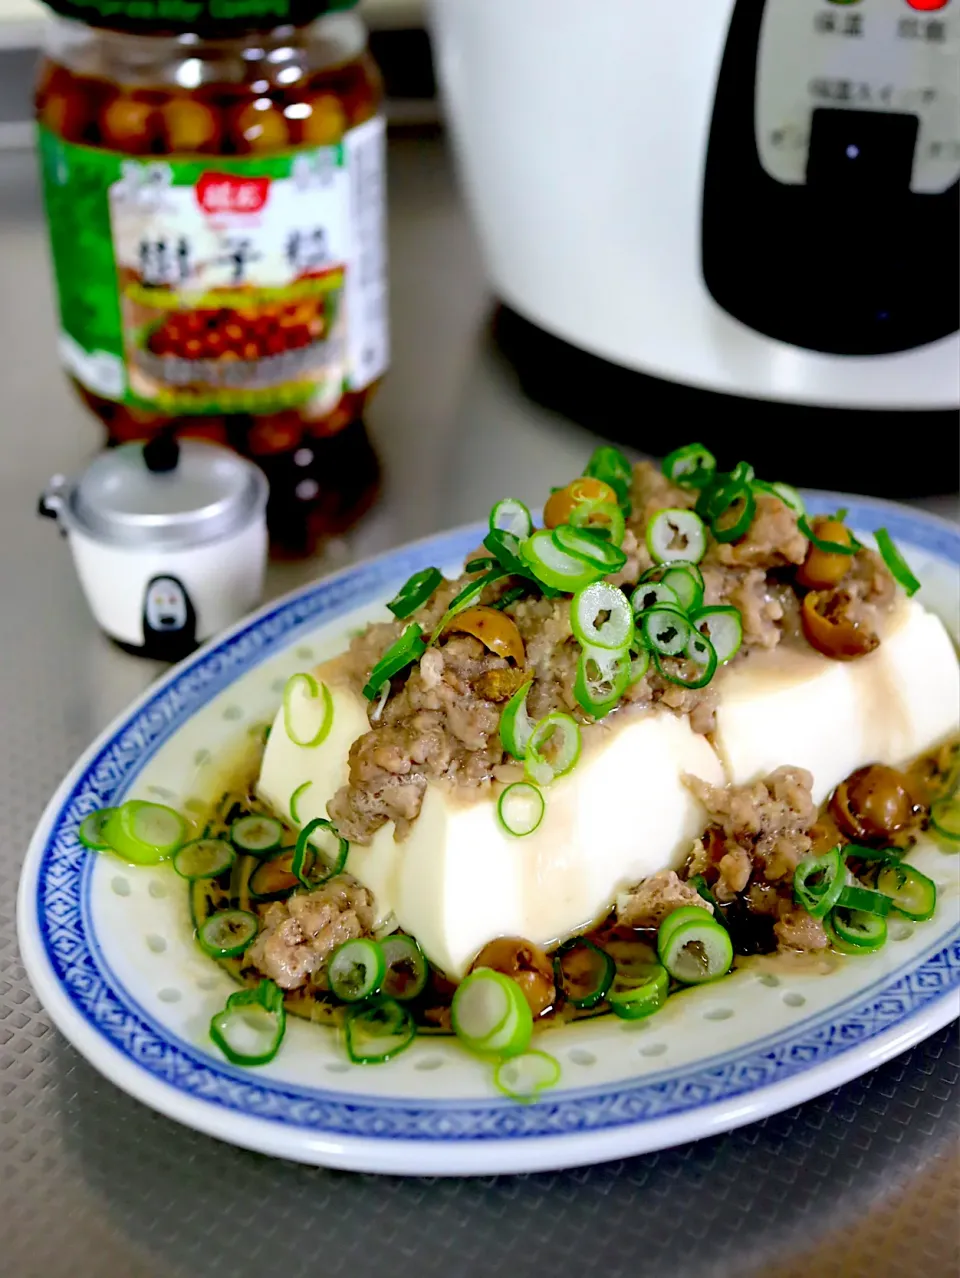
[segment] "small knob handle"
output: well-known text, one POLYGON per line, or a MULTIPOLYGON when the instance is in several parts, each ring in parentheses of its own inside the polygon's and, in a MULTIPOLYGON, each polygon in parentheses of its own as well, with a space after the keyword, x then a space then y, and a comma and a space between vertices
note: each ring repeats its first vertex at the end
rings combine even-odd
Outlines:
POLYGON ((178 465, 180 453, 180 446, 174 434, 168 430, 162 430, 145 444, 143 451, 144 462, 151 473, 165 473, 173 471, 178 465))

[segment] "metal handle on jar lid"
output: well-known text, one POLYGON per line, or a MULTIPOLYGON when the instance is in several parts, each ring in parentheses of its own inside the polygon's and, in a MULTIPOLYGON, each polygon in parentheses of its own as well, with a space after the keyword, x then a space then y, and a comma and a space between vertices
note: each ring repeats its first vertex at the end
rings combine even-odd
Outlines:
POLYGON ((63 526, 60 517, 65 503, 66 479, 63 474, 56 474, 50 480, 38 499, 37 514, 42 517, 56 520, 62 536, 66 536, 66 530, 63 526))

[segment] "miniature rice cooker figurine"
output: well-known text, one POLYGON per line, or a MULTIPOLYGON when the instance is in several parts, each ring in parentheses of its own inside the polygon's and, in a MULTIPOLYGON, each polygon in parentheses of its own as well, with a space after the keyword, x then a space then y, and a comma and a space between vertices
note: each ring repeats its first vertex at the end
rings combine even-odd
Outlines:
POLYGON ((39 500, 39 513, 56 519, 69 543, 81 585, 95 619, 108 636, 126 650, 157 660, 175 662, 256 606, 262 597, 267 552, 266 507, 268 484, 259 467, 220 447, 192 439, 178 441, 163 433, 145 445, 133 443, 100 454, 82 474, 70 480, 55 476, 39 500))

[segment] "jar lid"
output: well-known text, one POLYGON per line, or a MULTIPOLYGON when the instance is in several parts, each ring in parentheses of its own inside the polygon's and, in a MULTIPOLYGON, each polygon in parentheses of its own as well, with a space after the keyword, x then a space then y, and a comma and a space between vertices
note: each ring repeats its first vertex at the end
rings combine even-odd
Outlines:
POLYGON ((130 443, 102 453, 71 486, 61 508, 66 524, 101 542, 133 548, 183 549, 217 540, 239 530, 262 515, 269 490, 263 473, 253 464, 223 448, 196 440, 181 440, 178 450, 158 464, 144 444, 130 443))
POLYGON ((104 6, 91 5, 88 0, 44 0, 48 7, 61 16, 93 27, 131 34, 152 35, 191 35, 222 39, 249 33, 267 32, 281 26, 299 27, 308 25, 327 12, 354 8, 359 0, 287 0, 283 6, 278 6, 275 0, 245 0, 236 6, 220 0, 194 0, 182 6, 185 16, 176 15, 162 5, 135 0, 113 0, 104 6))

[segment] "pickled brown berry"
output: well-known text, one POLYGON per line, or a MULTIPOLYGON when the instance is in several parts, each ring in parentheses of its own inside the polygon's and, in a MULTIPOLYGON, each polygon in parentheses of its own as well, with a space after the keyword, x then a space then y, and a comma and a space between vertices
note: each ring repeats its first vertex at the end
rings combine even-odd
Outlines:
POLYGON ((290 137, 286 120, 281 112, 267 99, 259 99, 239 109, 234 119, 233 128, 234 142, 239 152, 270 152, 284 149, 290 145, 290 137))
POLYGON ((346 114, 338 98, 331 94, 323 93, 309 99, 310 114, 304 117, 301 122, 301 139, 303 143, 316 146, 333 145, 340 141, 347 126, 346 114))
POLYGON ((129 154, 145 154, 150 152, 157 132, 155 123, 158 112, 154 103, 132 96, 119 95, 106 105, 100 115, 100 132, 105 146, 129 154))
POLYGON ((164 133, 165 149, 171 153, 207 151, 215 151, 221 140, 220 116, 205 103, 186 97, 177 97, 164 104, 161 110, 164 133))

